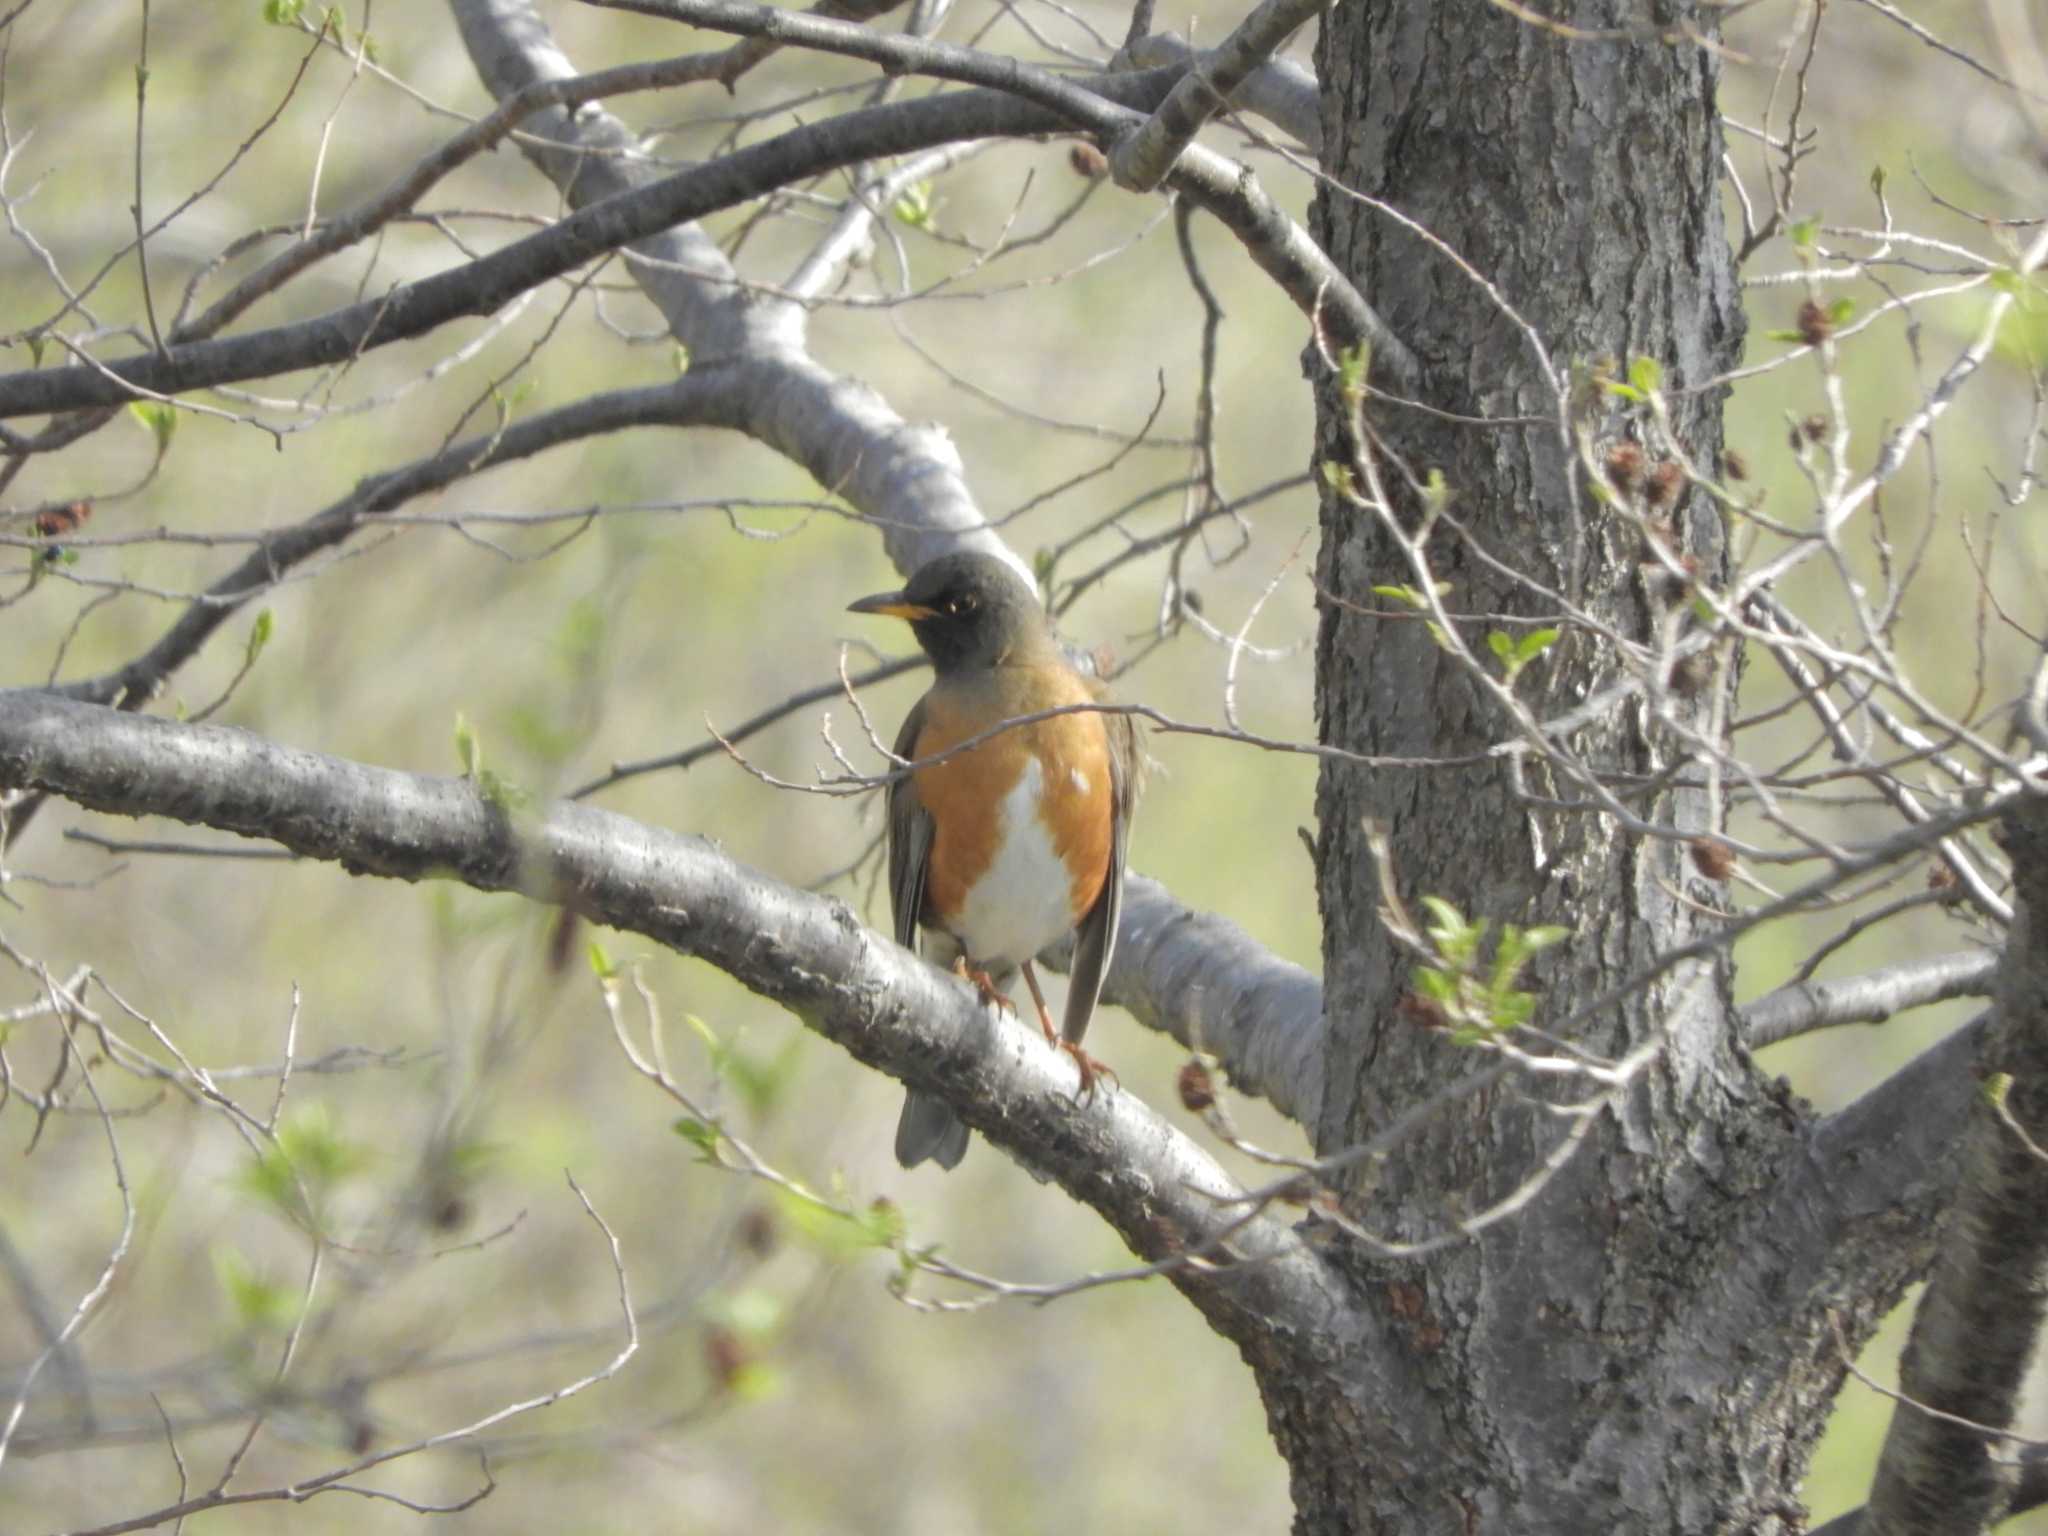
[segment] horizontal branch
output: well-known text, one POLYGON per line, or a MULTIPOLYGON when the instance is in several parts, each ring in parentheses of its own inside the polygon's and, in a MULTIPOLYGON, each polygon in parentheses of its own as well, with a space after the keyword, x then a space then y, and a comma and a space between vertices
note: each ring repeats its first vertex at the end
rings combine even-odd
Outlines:
POLYGON ((439 452, 362 481, 348 495, 302 521, 266 535, 243 563, 210 585, 202 599, 191 604, 149 649, 117 670, 52 690, 64 696, 99 703, 125 702, 130 708, 147 699, 226 622, 239 605, 264 593, 303 562, 346 541, 366 521, 491 467, 516 461, 583 438, 645 426, 731 425, 732 388, 716 369, 695 370, 672 382, 592 395, 452 445, 439 452))
POLYGON ((1999 959, 1999 951, 1986 949, 1958 952, 1912 961, 1861 976, 1788 985, 1751 1002, 1737 1011, 1744 1041, 1752 1051, 1812 1031, 1849 1024, 1882 1022, 1906 1010, 1957 997, 1989 995, 1999 959))
MULTIPOLYGON (((737 0, 587 0, 608 9, 619 9, 873 62, 892 72, 919 74, 997 91, 1043 107, 1068 127, 1086 128, 1112 144, 1148 121, 1146 115, 1187 78, 1185 64, 1139 73, 1074 79, 1003 56, 924 38, 881 33, 866 27, 737 0)), ((1167 178, 1171 187, 1232 230, 1252 258, 1340 350, 1362 343, 1369 347, 1375 368, 1405 387, 1419 384, 1419 363, 1359 294, 1348 277, 1264 191, 1248 168, 1189 144, 1167 178)))
POLYGON ((802 891, 745 867, 707 840, 668 832, 590 807, 563 803, 509 809, 473 781, 391 771, 283 746, 234 728, 181 724, 21 690, 0 691, 0 786, 43 791, 115 815, 155 815, 269 840, 352 872, 409 880, 454 879, 483 891, 519 891, 709 961, 869 1065, 949 1101, 970 1125, 1101 1213, 1141 1257, 1157 1261, 1229 1233, 1227 1252, 1244 1262, 1176 1268, 1172 1279, 1229 1335, 1274 1326, 1312 1339, 1343 1323, 1320 1263, 1281 1218, 1228 1205, 1240 1190, 1207 1154, 1134 1097, 1118 1089, 1078 1103, 1072 1061, 1046 1048, 1034 1029, 983 1007, 973 989, 866 927, 842 901, 802 891))
MULTIPOLYGON (((526 290, 658 232, 736 206, 772 190, 857 163, 967 139, 1040 135, 1076 128, 1119 130, 1161 99, 1181 72, 1176 68, 1093 79, 1085 88, 1017 63, 954 50, 983 61, 977 72, 1002 77, 1005 88, 970 90, 850 112, 796 129, 580 210, 546 229, 463 265, 312 319, 112 360, 0 375, 0 418, 122 404, 139 390, 171 394, 349 360, 372 348, 419 336, 456 319, 487 315, 526 290)), ((1174 184, 1230 227, 1305 313, 1319 313, 1337 344, 1370 341, 1376 358, 1398 378, 1413 362, 1341 274, 1244 172, 1217 157, 1188 155, 1174 184)), ((785 18, 772 26, 735 16, 727 30, 846 52, 908 69, 938 45, 815 17, 734 5, 723 9, 785 18)))

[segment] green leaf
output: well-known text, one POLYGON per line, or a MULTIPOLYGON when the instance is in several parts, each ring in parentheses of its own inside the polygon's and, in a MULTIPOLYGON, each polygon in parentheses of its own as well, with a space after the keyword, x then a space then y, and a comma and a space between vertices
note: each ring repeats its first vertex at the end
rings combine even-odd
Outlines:
POLYGON ((1854 300, 1847 297, 1836 299, 1828 308, 1826 314, 1831 325, 1839 327, 1848 323, 1853 317, 1856 308, 1854 300))
POLYGON ((538 798, 534 792, 511 779, 490 769, 481 769, 473 775, 478 792, 492 806, 504 814, 522 810, 534 804, 538 798))
POLYGON ((780 1191, 778 1204, 789 1226, 799 1238, 829 1258, 844 1261, 875 1249, 891 1247, 901 1233, 901 1218, 894 1206, 883 1201, 883 1209, 894 1214, 893 1225, 867 1212, 847 1212, 788 1191, 780 1191))
POLYGON ((933 226, 933 203, 931 183, 927 181, 918 181, 899 195, 892 206, 892 214, 900 222, 915 229, 930 230, 933 226))
POLYGON ((289 1329, 298 1315, 299 1295, 257 1274, 239 1250, 224 1245, 215 1249, 213 1256, 215 1272, 237 1320, 242 1326, 282 1332, 289 1329))
POLYGON ((245 665, 253 666, 272 636, 274 628, 273 612, 266 607, 258 613, 248 636, 245 648, 245 665))
POLYGON ((307 1184, 319 1190, 366 1167, 370 1159, 368 1145, 350 1141, 341 1135, 329 1109, 323 1104, 314 1104, 292 1116, 278 1129, 277 1146, 307 1184))
POLYGON ((1557 642, 1560 637, 1560 630, 1554 627, 1546 627, 1531 631, 1522 637, 1515 648, 1515 657, 1518 665, 1525 665, 1539 656, 1557 642))
POLYGON ((865 1234, 873 1245, 880 1248, 892 1248, 901 1242, 907 1230, 907 1221, 901 1209, 890 1200, 877 1198, 860 1215, 859 1220, 865 1234))
POLYGON ((1425 513, 1431 515, 1444 509, 1450 504, 1452 494, 1441 468, 1431 468, 1426 475, 1423 490, 1425 513))
POLYGON ((293 25, 298 23, 306 0, 265 0, 263 11, 264 20, 271 25, 293 25))
POLYGON ((1602 387, 1609 395, 1635 403, 1641 403, 1645 398, 1642 392, 1630 385, 1614 380, 1602 380, 1602 387))
POLYGON ((750 1402, 764 1401, 781 1391, 783 1376, 773 1365, 763 1361, 751 1360, 742 1364, 726 1385, 726 1390, 735 1400, 750 1402))
MULTIPOLYGON (((1425 611, 1429 606, 1429 599, 1418 588, 1405 585, 1375 585, 1370 589, 1374 594, 1390 600, 1400 602, 1417 611, 1425 611)), ((1440 597, 1453 590, 1450 582, 1439 582, 1435 584, 1436 594, 1440 597)))
POLYGON ((1339 494, 1347 497, 1352 494, 1354 482, 1353 472, 1350 467, 1333 460, 1324 460, 1319 467, 1325 485, 1339 494))
POLYGON ((166 451, 177 429, 178 414, 175 408, 167 403, 150 400, 139 400, 130 403, 128 409, 134 418, 152 432, 159 454, 166 451))
POLYGON ((457 757, 465 778, 475 778, 481 765, 481 752, 478 738, 463 712, 458 711, 455 722, 454 738, 457 757))
POLYGON ((1435 920, 1432 931, 1455 934, 1466 931, 1467 925, 1462 913, 1452 904, 1440 897, 1425 895, 1419 899, 1435 920))
POLYGON ((1513 979, 1526 957, 1522 932, 1516 925, 1509 924, 1504 926, 1496 951, 1493 972, 1493 984, 1497 988, 1513 979))
POLYGON ((1554 947, 1572 937, 1573 932, 1570 928, 1558 925, 1542 925, 1524 930, 1522 938, 1525 949, 1532 955, 1554 947))
POLYGON ((1795 221, 1788 227, 1788 237, 1796 248, 1803 250, 1810 249, 1814 243, 1819 231, 1820 221, 1817 216, 1795 221))
POLYGON ((619 974, 603 945, 593 938, 587 945, 587 956, 592 969, 601 981, 610 982, 616 979, 619 974))
POLYGON ((1354 403, 1363 396, 1371 355, 1369 346, 1363 341, 1339 353, 1339 384, 1342 395, 1347 403, 1354 403))
POLYGON ((1646 354, 1631 359, 1629 378, 1630 384, 1644 396, 1655 394, 1663 387, 1663 373, 1660 362, 1646 354))
POLYGON ((1418 992, 1430 1001, 1446 1005, 1455 1002, 1457 988, 1455 979, 1451 974, 1435 967, 1418 967, 1411 976, 1418 992))
POLYGON ((275 1147, 269 1147, 241 1170, 234 1182, 246 1193, 289 1217, 302 1212, 298 1183, 289 1160, 275 1147))
POLYGON ((1505 664, 1512 666, 1515 652, 1514 642, 1505 632, 1497 630, 1489 632, 1486 641, 1493 654, 1505 664))
POLYGON ((696 1147, 705 1161, 716 1161, 721 1134, 716 1127, 702 1120, 686 1116, 679 1118, 672 1123, 672 1130, 696 1147))

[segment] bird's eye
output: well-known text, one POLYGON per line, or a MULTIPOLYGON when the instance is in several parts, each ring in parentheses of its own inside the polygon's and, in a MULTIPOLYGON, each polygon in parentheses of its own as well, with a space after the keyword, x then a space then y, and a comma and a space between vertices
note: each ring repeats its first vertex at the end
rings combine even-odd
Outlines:
POLYGON ((976 600, 972 593, 956 595, 946 601, 945 610, 951 616, 960 616, 973 611, 976 606, 976 600))

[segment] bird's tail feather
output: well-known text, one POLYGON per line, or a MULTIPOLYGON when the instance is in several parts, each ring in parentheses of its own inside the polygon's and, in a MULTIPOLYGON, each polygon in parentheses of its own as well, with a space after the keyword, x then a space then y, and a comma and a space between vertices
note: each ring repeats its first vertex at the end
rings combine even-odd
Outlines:
POLYGON ((896 1158, 905 1169, 912 1168, 929 1158, 946 1170, 954 1169, 964 1156, 969 1140, 969 1129, 942 1099, 913 1089, 908 1092, 897 1130, 894 1147, 896 1158))

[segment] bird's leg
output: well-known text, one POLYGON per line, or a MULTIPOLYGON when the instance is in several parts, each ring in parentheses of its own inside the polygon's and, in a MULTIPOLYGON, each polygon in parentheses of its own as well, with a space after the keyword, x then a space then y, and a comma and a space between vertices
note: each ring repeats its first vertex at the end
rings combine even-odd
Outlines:
POLYGON ((1120 1088, 1120 1080, 1117 1073, 1105 1063, 1086 1052, 1079 1043, 1061 1038, 1057 1042, 1059 1048, 1074 1059, 1080 1075, 1079 1099, 1091 1099, 1095 1092, 1098 1077, 1106 1077, 1120 1088))
POLYGON ((998 988, 989 972, 971 966, 963 953, 956 957, 952 967, 955 973, 972 983, 977 989, 984 1003, 993 1004, 1001 1010, 1012 1014, 1016 1013, 1016 1004, 998 988))
POLYGON ((1026 960, 1021 968, 1032 998, 1036 1006, 1043 1031, 1049 1044, 1056 1046, 1061 1044, 1060 1037, 1055 1028, 1031 963, 1026 960))

